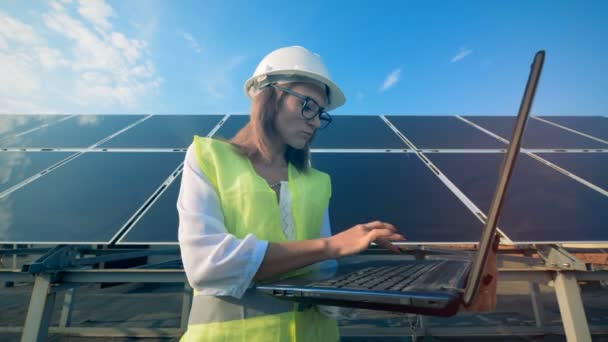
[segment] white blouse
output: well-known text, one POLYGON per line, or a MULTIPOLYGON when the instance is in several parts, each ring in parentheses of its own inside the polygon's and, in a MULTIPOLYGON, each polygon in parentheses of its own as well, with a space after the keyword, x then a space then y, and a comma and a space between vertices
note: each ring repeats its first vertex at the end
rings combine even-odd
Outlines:
MULTIPOLYGON (((249 287, 262 262, 268 246, 268 241, 258 239, 253 234, 249 234, 243 239, 238 239, 228 232, 224 224, 223 214, 218 196, 208 177, 201 170, 197 161, 195 145, 191 144, 187 151, 183 168, 181 185, 177 205, 179 220, 178 237, 184 269, 189 283, 199 294, 208 295, 241 297, 249 287)), ((279 202, 282 228, 288 240, 295 240, 294 220, 292 210, 292 195, 287 182, 282 181, 280 191, 279 202)), ((331 235, 328 212, 326 210, 321 231, 321 237, 327 237, 331 235)), ((336 260, 328 260, 322 267, 332 267, 336 265, 336 260)))

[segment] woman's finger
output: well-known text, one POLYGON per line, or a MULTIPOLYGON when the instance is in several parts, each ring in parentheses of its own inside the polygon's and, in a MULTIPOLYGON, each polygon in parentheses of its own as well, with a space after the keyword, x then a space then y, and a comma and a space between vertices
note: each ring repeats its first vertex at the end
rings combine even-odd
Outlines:
POLYGON ((393 225, 392 224, 380 221, 375 221, 371 222, 364 224, 365 227, 369 229, 388 229, 393 231, 397 231, 396 227, 393 225))
POLYGON ((407 237, 404 235, 398 233, 391 235, 389 238, 389 240, 394 241, 402 241, 407 240, 407 237))
POLYGON ((400 254, 401 252, 401 250, 396 246, 389 241, 381 239, 379 239, 374 242, 378 245, 393 252, 400 254))

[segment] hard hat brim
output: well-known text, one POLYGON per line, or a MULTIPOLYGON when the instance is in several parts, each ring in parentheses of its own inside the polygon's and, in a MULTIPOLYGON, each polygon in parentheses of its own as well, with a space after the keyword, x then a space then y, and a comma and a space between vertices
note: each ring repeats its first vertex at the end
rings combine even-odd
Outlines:
MULTIPOLYGON (((325 108, 326 111, 331 111, 343 105, 346 101, 345 95, 339 87, 332 81, 318 74, 309 72, 302 70, 278 70, 263 74, 269 76, 275 75, 290 76, 301 76, 315 80, 324 84, 329 88, 329 103, 325 108)), ((244 89, 247 96, 252 100, 254 100, 249 90, 252 86, 258 87, 256 80, 264 75, 254 75, 246 81, 244 89)))

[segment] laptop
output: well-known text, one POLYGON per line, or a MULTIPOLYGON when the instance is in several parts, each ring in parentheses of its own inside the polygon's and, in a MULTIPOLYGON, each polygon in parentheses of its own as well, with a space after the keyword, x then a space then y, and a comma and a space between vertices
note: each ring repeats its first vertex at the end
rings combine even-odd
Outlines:
POLYGON ((461 304, 468 305, 474 300, 480 285, 483 270, 495 237, 497 224, 506 191, 520 148, 521 140, 540 76, 546 52, 541 50, 536 53, 529 76, 511 140, 500 170, 500 174, 486 223, 479 244, 479 250, 474 260, 463 258, 448 258, 433 260, 373 260, 341 265, 332 271, 320 271, 255 285, 257 290, 281 299, 312 304, 359 308, 439 316, 450 316, 456 314, 461 304))

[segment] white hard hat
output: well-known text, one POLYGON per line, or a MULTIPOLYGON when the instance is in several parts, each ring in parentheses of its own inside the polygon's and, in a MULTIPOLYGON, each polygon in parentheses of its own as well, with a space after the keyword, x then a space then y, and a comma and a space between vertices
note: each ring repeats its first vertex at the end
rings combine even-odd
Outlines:
POLYGON ((344 95, 340 88, 331 80, 327 69, 319 55, 308 50, 300 46, 291 46, 274 50, 262 59, 252 76, 245 82, 245 91, 248 97, 252 99, 259 93, 260 89, 272 83, 307 82, 315 83, 319 82, 327 87, 328 93, 328 103, 324 110, 330 111, 344 104, 346 100, 344 95))

